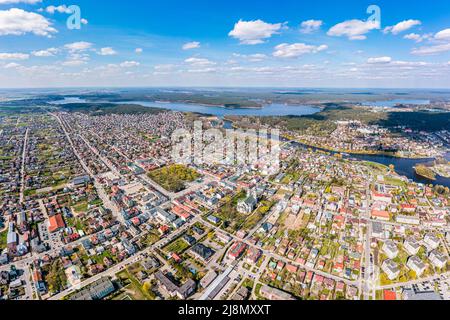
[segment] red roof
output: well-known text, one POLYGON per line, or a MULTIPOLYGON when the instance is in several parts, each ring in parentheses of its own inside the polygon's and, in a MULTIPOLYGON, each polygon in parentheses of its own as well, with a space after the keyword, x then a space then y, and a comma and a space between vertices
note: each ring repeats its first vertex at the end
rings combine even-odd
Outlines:
POLYGON ((396 297, 396 293, 392 291, 386 290, 384 292, 384 300, 393 301, 397 300, 396 297))
POLYGON ((389 212, 385 211, 376 210, 374 209, 371 214, 373 218, 374 217, 388 219, 390 218, 389 212))
POLYGON ((289 272, 294 273, 296 273, 298 271, 298 267, 293 265, 290 265, 290 264, 286 266, 286 268, 289 272))
POLYGON ((59 215, 51 216, 49 219, 50 226, 49 227, 49 231, 52 232, 50 233, 55 232, 65 227, 65 224, 61 214, 57 214, 59 215))

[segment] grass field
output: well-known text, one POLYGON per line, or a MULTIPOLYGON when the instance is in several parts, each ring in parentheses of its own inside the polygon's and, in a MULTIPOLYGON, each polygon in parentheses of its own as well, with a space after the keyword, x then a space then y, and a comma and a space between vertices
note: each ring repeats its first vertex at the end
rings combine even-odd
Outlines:
POLYGON ((194 170, 182 165, 171 165, 150 172, 148 175, 150 179, 151 179, 165 189, 171 192, 179 192, 185 189, 185 184, 188 182, 193 182, 201 176, 194 170))
POLYGON ((178 239, 166 246, 163 250, 169 253, 175 253, 179 255, 180 254, 184 252, 189 246, 182 238, 178 238, 178 239))

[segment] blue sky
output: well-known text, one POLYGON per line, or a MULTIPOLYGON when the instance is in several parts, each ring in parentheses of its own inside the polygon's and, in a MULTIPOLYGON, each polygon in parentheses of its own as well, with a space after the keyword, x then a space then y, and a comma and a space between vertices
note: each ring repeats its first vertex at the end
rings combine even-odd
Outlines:
POLYGON ((370 1, 360 0, 338 1, 266 0, 254 1, 216 0, 171 0, 157 1, 131 0, 124 2, 100 0, 78 0, 71 2, 44 0, 0 0, 0 87, 129 86, 258 86, 301 87, 386 87, 409 88, 450 88, 450 2, 446 0, 420 1, 370 1), (77 5, 81 10, 81 30, 69 30, 65 24, 70 14, 69 5, 77 5), (377 5, 381 11, 381 20, 371 20, 367 10, 370 5, 377 5))

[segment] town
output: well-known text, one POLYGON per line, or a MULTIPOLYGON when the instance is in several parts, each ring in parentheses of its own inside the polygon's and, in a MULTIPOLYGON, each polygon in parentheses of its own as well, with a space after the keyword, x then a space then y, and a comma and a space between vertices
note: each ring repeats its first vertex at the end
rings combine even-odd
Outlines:
MULTIPOLYGON (((450 300, 450 270, 448 264, 450 249, 450 193, 448 188, 418 183, 396 173, 395 168, 368 161, 358 161, 321 150, 313 150, 286 139, 281 146, 278 172, 272 172, 261 162, 242 164, 208 161, 200 165, 175 163, 171 157, 173 132, 178 129, 193 130, 192 123, 184 113, 167 111, 154 114, 115 114, 95 116, 84 113, 53 111, 33 114, 20 113, 0 115, 0 298, 12 300, 166 300, 172 299, 224 300, 450 300)), ((335 148, 357 150, 368 145, 348 146, 337 141, 368 141, 372 135, 383 136, 383 128, 367 127, 355 122, 338 122, 333 138, 325 141, 335 148)), ((446 145, 438 136, 424 135, 421 139, 407 142, 399 138, 391 143, 427 156, 446 145)), ((198 116, 206 128, 214 126, 209 118, 198 116)), ((442 137, 448 138, 448 132, 441 132, 442 137)), ((385 143, 373 140, 372 145, 385 143)))

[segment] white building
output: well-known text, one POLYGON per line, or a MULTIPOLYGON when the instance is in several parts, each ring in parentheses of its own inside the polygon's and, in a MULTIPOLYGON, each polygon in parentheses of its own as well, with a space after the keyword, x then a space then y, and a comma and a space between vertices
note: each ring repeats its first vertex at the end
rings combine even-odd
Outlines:
POLYGON ((382 267, 383 272, 385 272, 390 280, 394 280, 399 276, 400 272, 400 270, 397 264, 392 260, 388 259, 383 262, 382 267))
POLYGON ((420 225, 420 218, 417 216, 398 215, 397 215, 396 217, 396 221, 399 223, 409 224, 412 225, 420 225))
POLYGON ((382 249, 389 258, 389 259, 393 259, 397 257, 399 252, 397 245, 392 241, 391 240, 387 240, 384 244, 382 249))
POLYGON ((439 247, 440 243, 439 238, 433 234, 429 233, 430 234, 425 235, 424 240, 425 244, 432 250, 433 250, 439 247))
POLYGON ((152 213, 156 219, 162 223, 169 224, 176 220, 177 218, 175 215, 162 209, 158 207, 154 209, 152 213))
POLYGON ((446 266, 447 262, 448 261, 447 256, 436 250, 434 250, 430 253, 429 258, 430 260, 433 265, 434 266, 438 268, 442 269, 446 266))
POLYGON ((421 247, 419 243, 415 238, 411 237, 410 237, 406 239, 404 243, 404 248, 407 252, 408 254, 413 255, 417 255, 421 247))
POLYGON ((407 265, 410 269, 414 271, 417 275, 419 277, 423 274, 426 268, 425 264, 424 263, 419 257, 415 256, 411 256, 408 260, 407 265))
POLYGON ((247 194, 247 198, 243 200, 238 202, 237 207, 237 211, 242 214, 250 214, 255 210, 258 203, 256 194, 254 192, 250 192, 247 194))

